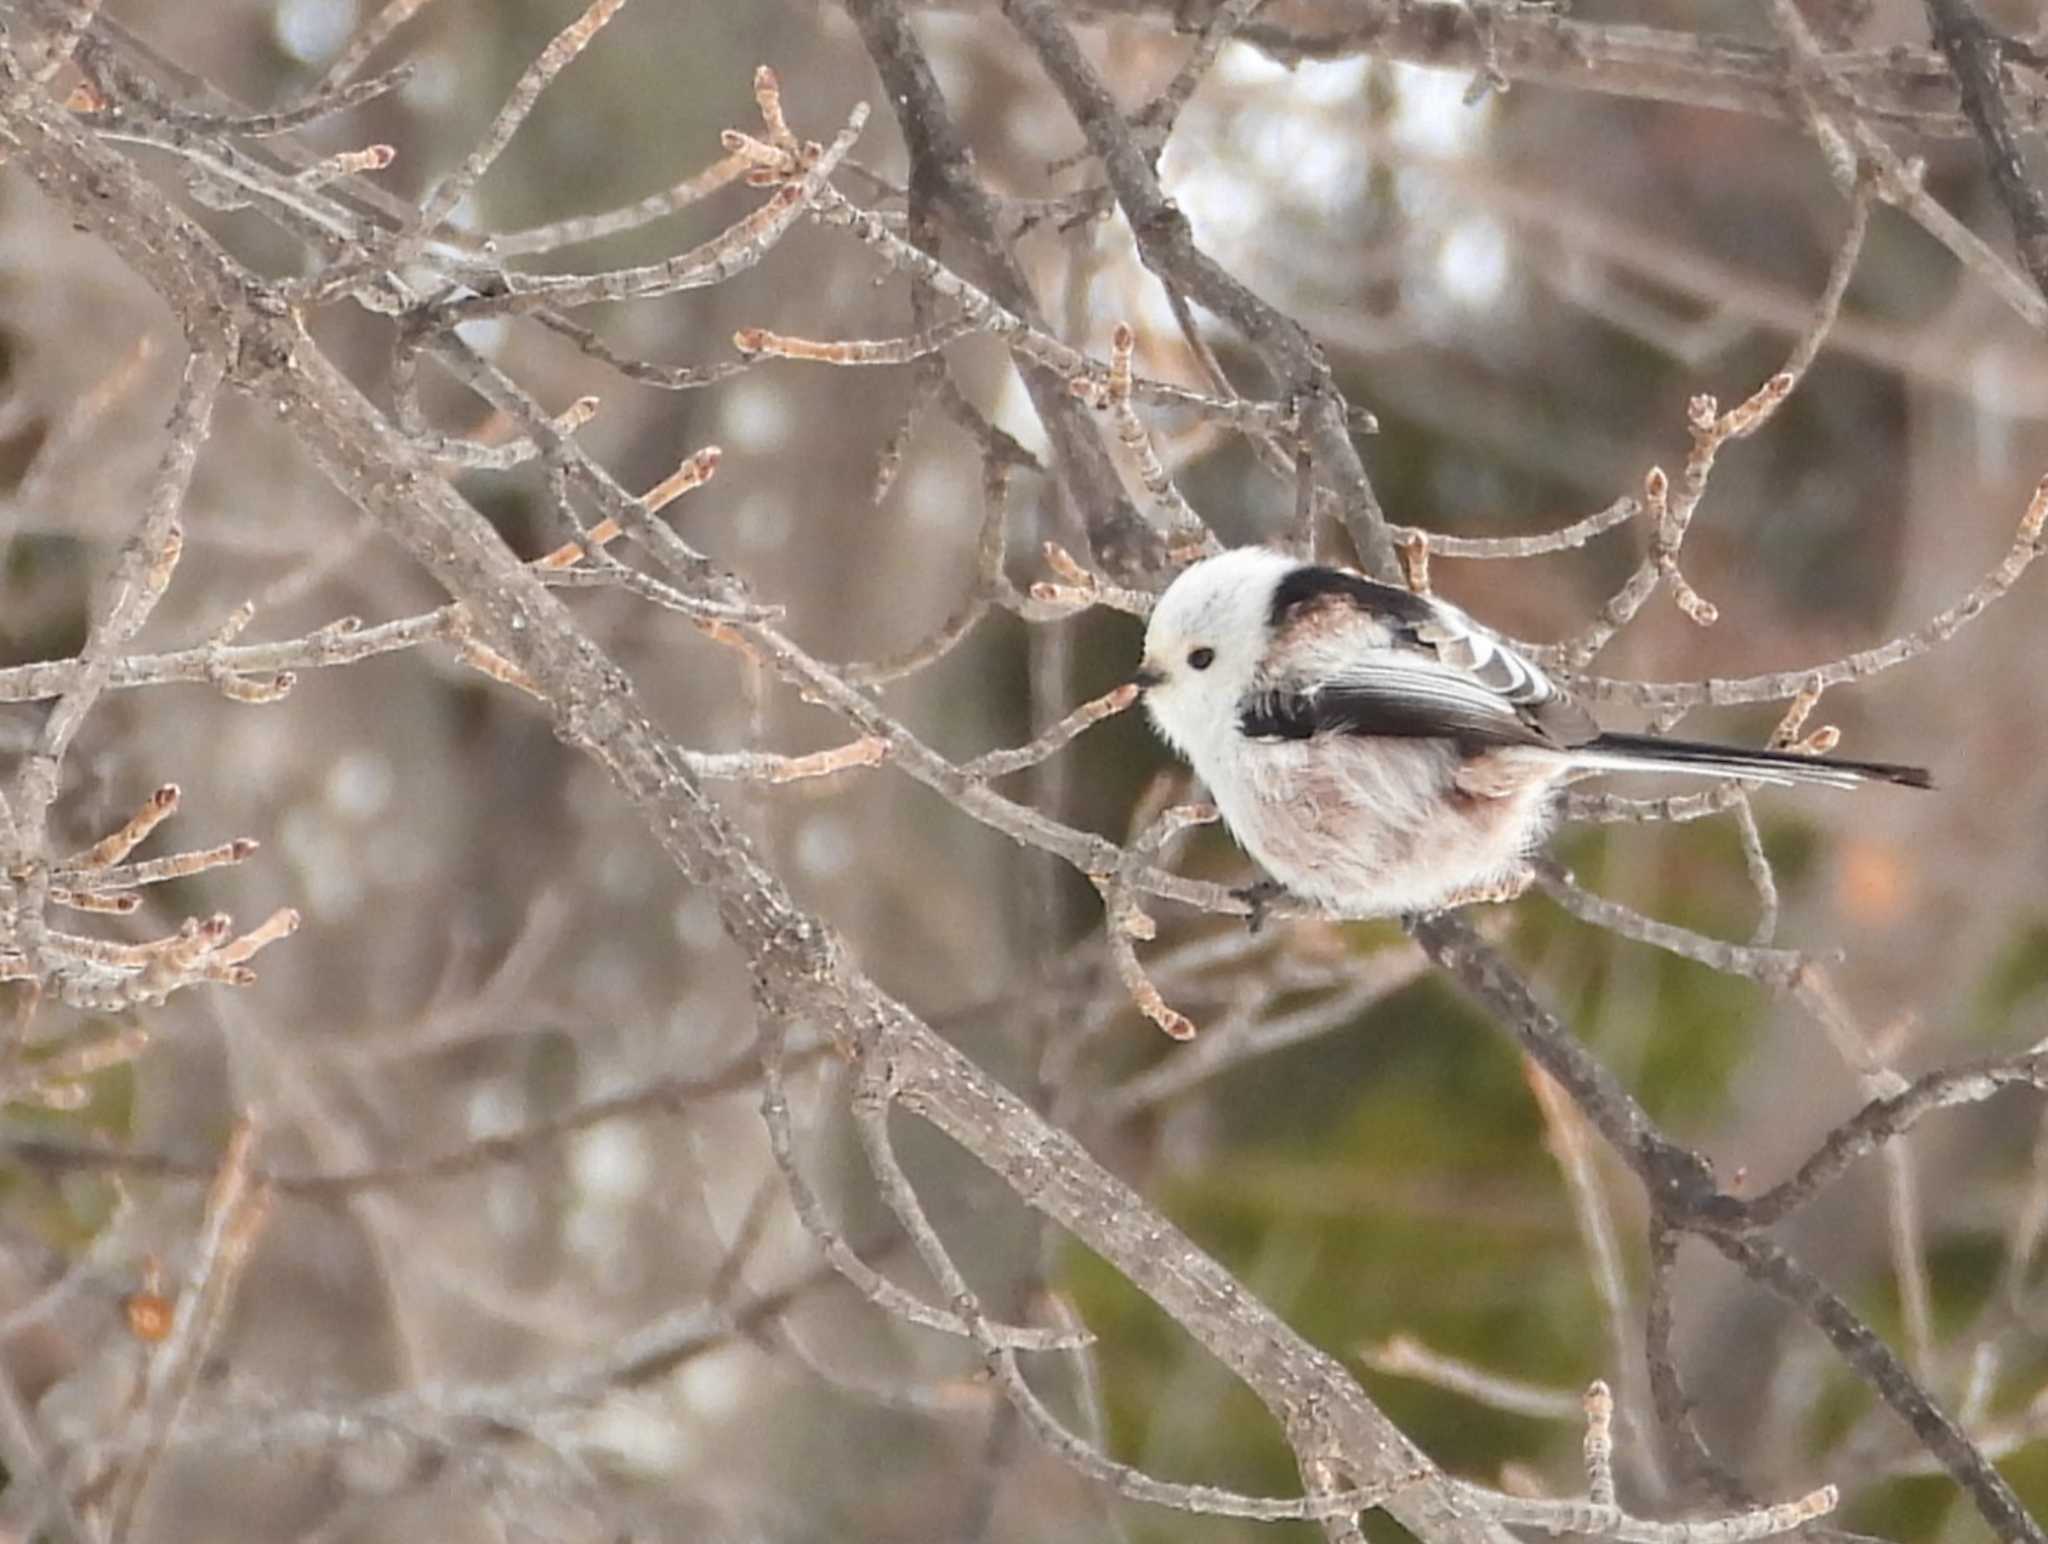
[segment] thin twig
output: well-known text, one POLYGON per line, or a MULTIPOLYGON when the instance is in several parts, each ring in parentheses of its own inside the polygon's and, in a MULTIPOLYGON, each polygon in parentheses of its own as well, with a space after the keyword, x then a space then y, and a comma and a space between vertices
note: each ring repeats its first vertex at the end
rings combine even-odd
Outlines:
POLYGON ((592 0, 585 10, 542 49, 520 78, 477 145, 454 172, 443 178, 422 202, 416 228, 425 235, 435 232, 479 183, 559 73, 575 60, 624 5, 626 0, 592 0))
POLYGON ((194 1261, 178 1301, 169 1335, 153 1350, 135 1423, 142 1434, 136 1456, 123 1472, 108 1507, 108 1536, 112 1544, 122 1544, 129 1534, 158 1459, 197 1380, 207 1348, 216 1333, 261 1226, 268 1203, 263 1189, 252 1183, 250 1165, 255 1129, 244 1119, 231 1136, 208 1196, 194 1261))
POLYGON ((432 0, 387 0, 374 16, 365 22, 331 63, 316 87, 316 94, 332 93, 349 81, 381 44, 406 21, 429 4, 432 0))
POLYGON ((2013 588, 2043 550, 2043 528, 2048 519, 2048 476, 2036 484, 2007 552, 1978 585, 1956 602, 1914 630, 1879 645, 1817 665, 1743 678, 1718 678, 1695 682, 1649 682, 1574 675, 1573 686, 1597 698, 1636 703, 1661 713, 1698 707, 1790 700, 1815 687, 1830 687, 1864 679, 1924 656, 1959 633, 2013 588))
POLYGON ((1430 1349, 1406 1335, 1397 1335, 1375 1346, 1361 1347, 1357 1354, 1362 1364, 1387 1375, 1412 1378, 1463 1396, 1489 1408, 1543 1420, 1580 1420, 1584 1411, 1582 1397, 1568 1390, 1539 1387, 1490 1371, 1430 1349))

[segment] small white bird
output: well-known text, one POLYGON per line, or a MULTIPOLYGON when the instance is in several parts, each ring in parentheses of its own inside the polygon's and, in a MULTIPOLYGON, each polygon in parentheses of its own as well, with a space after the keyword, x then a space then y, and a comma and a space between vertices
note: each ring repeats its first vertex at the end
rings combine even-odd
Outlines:
MULTIPOLYGON (((1175 578, 1151 613, 1137 682, 1159 733, 1194 766, 1237 840, 1281 888, 1346 916, 1417 913, 1518 895, 1532 878, 1527 859, 1552 822, 1555 790, 1581 775, 1604 772, 1663 772, 1845 787, 1872 780, 1929 788, 1926 769, 1601 731, 1587 710, 1529 661, 1453 606, 1335 568, 1311 565, 1272 549, 1245 546, 1198 561, 1175 578)), ((1245 892, 1256 901, 1276 893, 1271 884, 1245 892)))

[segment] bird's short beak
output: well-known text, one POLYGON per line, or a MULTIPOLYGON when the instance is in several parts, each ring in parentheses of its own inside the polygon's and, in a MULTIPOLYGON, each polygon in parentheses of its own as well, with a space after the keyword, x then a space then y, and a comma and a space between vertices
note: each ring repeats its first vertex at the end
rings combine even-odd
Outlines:
POLYGON ((1163 684, 1166 678, 1164 672, 1152 666, 1146 665, 1138 669, 1131 678, 1131 683, 1143 691, 1163 684))

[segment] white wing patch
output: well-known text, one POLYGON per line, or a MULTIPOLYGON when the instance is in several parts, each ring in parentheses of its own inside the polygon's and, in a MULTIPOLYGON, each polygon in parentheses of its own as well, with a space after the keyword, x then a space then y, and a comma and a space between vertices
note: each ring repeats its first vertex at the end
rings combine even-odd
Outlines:
POLYGON ((1368 692, 1384 698, 1442 711, 1454 723, 1496 721, 1505 727, 1522 723, 1514 700, 1467 671, 1431 660, 1417 652, 1386 650, 1361 659, 1355 659, 1329 681, 1330 689, 1368 692))
POLYGON ((1551 701, 1563 695, 1557 685, 1535 665, 1461 611, 1440 601, 1433 603, 1439 619, 1415 628, 1416 639, 1433 648, 1444 663, 1468 673, 1489 689, 1512 704, 1533 704, 1551 701))

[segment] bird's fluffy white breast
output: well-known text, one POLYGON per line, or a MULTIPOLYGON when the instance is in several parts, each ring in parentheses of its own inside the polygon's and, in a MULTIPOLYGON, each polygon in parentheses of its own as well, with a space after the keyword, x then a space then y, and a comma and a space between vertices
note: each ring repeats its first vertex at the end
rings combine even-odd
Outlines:
POLYGON ((1453 745, 1441 740, 1352 739, 1337 735, 1298 741, 1251 741, 1240 736, 1235 753, 1190 757, 1236 838, 1255 860, 1290 891, 1343 914, 1386 914, 1430 910, 1473 890, 1494 886, 1515 874, 1548 825, 1549 779, 1532 778, 1501 798, 1472 799, 1455 794, 1453 780, 1461 761, 1453 745))

